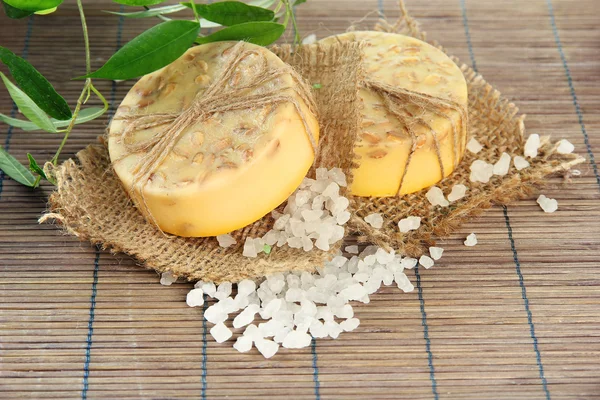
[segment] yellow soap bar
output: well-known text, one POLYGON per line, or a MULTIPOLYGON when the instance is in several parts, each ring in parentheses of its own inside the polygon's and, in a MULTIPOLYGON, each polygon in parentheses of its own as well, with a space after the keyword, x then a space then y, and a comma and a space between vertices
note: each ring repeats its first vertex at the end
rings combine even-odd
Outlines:
MULTIPOLYGON (((409 102, 401 106, 402 122, 386 105, 381 95, 366 85, 358 92, 363 103, 362 116, 362 131, 355 152, 360 156, 359 165, 354 171, 354 178, 351 193, 358 196, 390 196, 411 193, 435 184, 454 170, 462 157, 466 143, 466 114, 453 107, 422 108, 409 102)), ((404 89, 447 102, 466 109, 467 101, 467 86, 461 71, 451 59, 441 51, 418 39, 397 34, 378 32, 359 32, 347 33, 323 39, 325 43, 356 40, 364 42, 364 58, 365 80, 376 81, 392 87, 404 89)))
POLYGON ((128 93, 118 109, 109 131, 109 153, 116 173, 142 213, 165 232, 188 237, 214 236, 236 230, 256 221, 285 201, 301 182, 314 161, 314 147, 318 139, 318 122, 298 88, 299 82, 285 63, 267 49, 249 43, 219 42, 193 47, 169 66, 141 78, 128 93), (221 108, 226 108, 243 98, 249 103, 244 106, 203 115, 204 106, 197 107, 197 117, 176 135, 172 146, 157 166, 140 181, 135 174, 148 159, 147 143, 165 136, 172 123, 155 126, 149 123, 124 136, 133 120, 130 116, 149 115, 159 118, 177 117, 190 110, 209 93, 217 96, 231 92, 236 95, 221 96, 221 108), (225 75, 223 71, 230 68, 234 55, 239 62, 223 86, 211 92, 210 85, 225 75), (267 93, 276 93, 284 97, 273 103, 260 103, 267 93), (267 76, 259 76, 267 68, 267 76))

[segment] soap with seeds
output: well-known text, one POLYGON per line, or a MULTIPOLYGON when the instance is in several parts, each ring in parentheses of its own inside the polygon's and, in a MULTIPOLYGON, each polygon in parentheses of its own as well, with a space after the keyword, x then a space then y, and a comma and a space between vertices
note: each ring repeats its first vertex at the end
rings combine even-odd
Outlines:
POLYGON ((164 232, 187 237, 217 236, 241 228, 261 218, 286 200, 302 181, 314 161, 314 149, 318 140, 318 122, 306 96, 301 95, 300 82, 288 66, 269 50, 249 43, 217 42, 194 47, 170 65, 143 77, 133 86, 120 105, 110 126, 108 143, 110 158, 116 173, 141 212, 164 232), (136 174, 147 160, 150 149, 147 143, 154 143, 178 122, 176 118, 194 108, 198 110, 171 139, 164 156, 140 179, 136 174), (215 96, 232 93, 221 97, 219 106, 204 115, 205 105, 200 103, 208 92, 215 96), (279 100, 272 102, 261 102, 268 93, 277 93, 279 100), (215 80, 223 85, 215 91, 210 89, 215 80), (133 131, 130 124, 145 118, 133 131), (230 105, 243 102, 243 108, 230 105), (236 57, 236 63, 232 69, 232 57, 236 57))
POLYGON ((466 140, 466 123, 467 87, 464 77, 456 64, 440 50, 415 38, 392 33, 356 31, 330 37, 321 41, 326 44, 342 41, 363 41, 365 83, 359 92, 362 103, 362 126, 355 152, 360 157, 351 188, 352 194, 359 196, 392 196, 411 193, 435 184, 453 172, 463 156, 466 140), (381 93, 371 89, 368 82, 376 82, 382 87, 399 88, 418 93, 425 99, 435 99, 440 102, 434 107, 423 107, 407 102, 398 104, 397 112, 401 114, 402 118, 391 112, 381 93))

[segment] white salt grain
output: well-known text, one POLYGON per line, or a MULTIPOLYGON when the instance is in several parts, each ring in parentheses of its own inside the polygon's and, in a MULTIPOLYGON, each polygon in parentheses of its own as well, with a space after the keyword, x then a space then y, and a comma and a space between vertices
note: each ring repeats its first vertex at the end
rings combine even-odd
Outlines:
POLYGON ((343 330, 337 322, 333 321, 326 321, 324 324, 329 336, 334 339, 336 339, 343 330))
POLYGON ((558 204, 557 200, 549 198, 548 198, 543 194, 538 197, 537 202, 543 210, 543 211, 547 213, 551 213, 555 212, 558 208, 558 204))
POLYGON ((219 246, 226 248, 231 246, 237 243, 237 241, 229 234, 224 234, 216 236, 216 238, 219 244, 219 246))
POLYGON ((318 320, 313 320, 309 328, 310 334, 315 338, 323 338, 328 336, 328 332, 323 323, 318 320))
POLYGON ((195 288, 200 288, 206 294, 211 297, 215 297, 214 296, 216 292, 216 287, 214 283, 212 282, 202 282, 200 281, 196 283, 195 288))
POLYGON ((447 198, 449 202, 453 202, 458 200, 464 197, 468 188, 465 185, 461 184, 457 184, 453 186, 453 187, 450 194, 447 197, 447 198))
POLYGON ((483 146, 473 137, 472 137, 467 144, 466 149, 473 153, 477 153, 483 149, 483 146))
POLYGON ((528 138, 525 145, 524 150, 524 156, 528 157, 533 158, 537 157, 539 146, 540 148, 540 136, 537 134, 531 134, 528 138))
POLYGON ((253 305, 249 305, 240 313, 234 318, 233 323, 233 327, 237 329, 252 323, 254 321, 255 315, 259 310, 259 306, 254 304, 253 305))
POLYGON ((278 344, 273 341, 266 339, 259 339, 255 341, 255 345, 258 351, 266 358, 270 358, 276 354, 279 348, 279 344, 278 344))
POLYGON ((380 213, 374 213, 369 215, 364 218, 365 222, 366 222, 374 228, 378 229, 382 228, 384 220, 380 213))
POLYGON ((427 200, 434 206, 438 205, 443 207, 447 207, 449 204, 448 200, 446 200, 444 195, 441 189, 437 187, 433 186, 427 191, 426 196, 427 200))
POLYGON ((515 156, 513 160, 515 167, 519 171, 530 166, 530 164, 524 157, 520 156, 515 156))
POLYGON ((231 331, 222 321, 214 326, 210 329, 210 333, 213 337, 217 343, 221 343, 227 341, 230 337, 231 339, 232 333, 231 331))
POLYGON ((579 176, 581 175, 581 171, 579 170, 573 169, 572 171, 571 169, 571 174, 574 176, 579 176))
POLYGON ((283 347, 288 348, 295 348, 295 349, 307 347, 311 344, 312 338, 309 334, 296 331, 291 331, 285 338, 282 344, 283 347))
POLYGON ((359 250, 358 246, 356 245, 350 245, 352 246, 347 246, 345 249, 346 252, 350 254, 358 254, 359 250))
POLYGON ((405 233, 409 232, 409 231, 418 229, 420 227, 421 219, 420 217, 410 216, 408 217, 400 220, 398 224, 400 232, 405 233))
POLYGON ((434 264, 434 260, 428 256, 424 255, 422 255, 419 259, 419 264, 423 266, 423 267, 427 269, 431 268, 434 264))
POLYGON ((219 284, 216 294, 215 292, 215 297, 216 297, 220 300, 222 300, 227 297, 231 295, 232 291, 232 283, 230 282, 225 281, 220 284, 219 284), (216 296, 219 295, 219 297, 216 296))
POLYGON ((202 290, 197 288, 193 289, 189 292, 188 293, 186 297, 186 302, 188 306, 193 307, 202 306, 204 303, 204 294, 202 290))
POLYGON ((401 266, 405 269, 412 269, 417 265, 418 261, 417 259, 409 257, 405 257, 407 258, 403 258, 401 262, 401 266))
POLYGON ((474 160, 470 167, 471 172, 469 178, 471 182, 478 182, 487 183, 493 175, 494 166, 482 160, 474 160))
POLYGON ((339 324, 341 329, 343 329, 343 331, 349 332, 354 330, 359 326, 360 322, 358 318, 349 318, 339 324))
POLYGON ((574 145, 566 139, 563 139, 558 142, 557 152, 560 154, 568 154, 573 152, 574 150, 574 145))
POLYGON ((343 211, 336 215, 336 221, 339 225, 343 225, 347 223, 349 220, 351 216, 351 213, 347 211, 343 211))
POLYGON ((470 247, 475 246, 477 243, 477 238, 475 233, 470 233, 472 234, 469 234, 464 242, 464 245, 470 247))
POLYGON ((256 284, 255 282, 251 280, 246 279, 241 281, 237 284, 238 291, 238 295, 248 296, 249 295, 256 290, 256 284))
POLYGON ((252 258, 256 258, 258 254, 253 239, 249 237, 247 237, 243 248, 243 256, 249 257, 252 258))
POLYGON ((177 281, 177 276, 173 275, 173 273, 169 271, 168 271, 161 274, 160 283, 161 285, 168 286, 177 281))
POLYGON ((493 174, 496 175, 500 176, 504 176, 508 173, 510 166, 511 159, 510 155, 505 152, 503 152, 499 160, 494 164, 493 169, 493 174))
POLYGON ((430 255, 433 260, 438 260, 441 258, 444 251, 444 249, 439 247, 430 247, 429 250, 430 255))
POLYGON ((250 337, 245 336, 241 336, 239 337, 238 337, 234 345, 233 346, 236 350, 242 353, 247 352, 251 350, 253 341, 250 337))
POLYGON ((340 186, 342 187, 346 187, 347 185, 346 176, 342 170, 341 168, 335 167, 328 171, 328 178, 333 180, 335 182, 340 186))

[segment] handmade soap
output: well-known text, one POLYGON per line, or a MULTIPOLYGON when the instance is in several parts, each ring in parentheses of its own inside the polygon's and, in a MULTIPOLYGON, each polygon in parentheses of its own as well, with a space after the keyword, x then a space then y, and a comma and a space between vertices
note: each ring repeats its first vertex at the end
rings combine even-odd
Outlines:
POLYGON ((108 144, 111 161, 119 178, 142 214, 165 232, 189 237, 212 236, 227 233, 245 226, 261 218, 282 203, 298 187, 312 164, 318 139, 318 124, 308 89, 290 67, 265 48, 242 42, 219 42, 194 47, 170 65, 140 79, 129 92, 121 104, 110 127, 108 144))
POLYGON ((362 131, 355 152, 360 156, 359 165, 355 170, 351 193, 360 196, 390 196, 411 193, 435 184, 454 170, 462 157, 466 143, 466 126, 467 86, 461 71, 451 59, 435 47, 414 38, 392 33, 357 31, 331 37, 321 40, 326 44, 338 41, 362 41, 364 45, 364 57, 365 79, 359 95, 363 103, 362 116, 362 131))

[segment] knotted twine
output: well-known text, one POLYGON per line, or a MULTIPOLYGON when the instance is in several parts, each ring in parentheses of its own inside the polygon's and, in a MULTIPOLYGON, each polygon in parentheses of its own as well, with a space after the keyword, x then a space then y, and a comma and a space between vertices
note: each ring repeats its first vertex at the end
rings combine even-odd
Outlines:
POLYGON ((145 200, 143 192, 152 175, 165 160, 187 128, 197 123, 205 121, 215 114, 239 110, 278 105, 288 103, 293 105, 300 118, 308 135, 315 155, 317 151, 317 143, 300 103, 301 100, 312 114, 316 116, 316 107, 309 87, 295 70, 286 64, 275 67, 270 66, 266 57, 260 51, 244 49, 245 43, 240 41, 232 47, 221 73, 217 76, 204 92, 199 92, 188 108, 179 113, 162 113, 144 114, 128 113, 115 118, 125 120, 128 125, 120 133, 116 133, 127 151, 126 155, 114 161, 113 164, 123 160, 127 156, 137 153, 145 153, 132 169, 133 181, 128 192, 133 201, 145 217, 160 229, 145 200), (256 55, 258 59, 255 76, 246 79, 247 83, 232 85, 232 79, 240 63, 250 55, 256 55), (274 88, 259 92, 255 90, 283 75, 290 75, 296 87, 274 88), (168 125, 165 129, 148 139, 133 143, 131 137, 138 131, 164 125, 168 125))
POLYGON ((468 122, 467 107, 456 102, 442 98, 390 85, 376 80, 366 79, 362 86, 381 96, 385 108, 405 126, 410 136, 411 144, 411 149, 405 163, 397 194, 399 196, 413 155, 418 148, 418 139, 414 127, 421 124, 431 133, 442 178, 446 175, 441 156, 438 134, 433 128, 423 117, 424 112, 429 112, 448 120, 452 126, 453 144, 453 165, 457 166, 465 147, 468 122), (457 124, 448 113, 449 109, 459 114, 459 120, 457 124), (417 107, 421 114, 416 115, 408 109, 412 106, 417 107))

